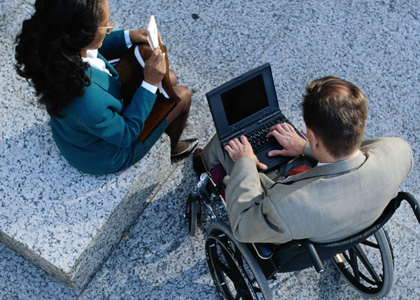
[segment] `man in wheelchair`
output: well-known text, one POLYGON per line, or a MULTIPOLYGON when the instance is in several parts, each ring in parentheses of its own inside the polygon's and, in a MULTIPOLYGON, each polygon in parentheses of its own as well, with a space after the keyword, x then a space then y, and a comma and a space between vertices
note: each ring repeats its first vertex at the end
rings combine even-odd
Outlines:
POLYGON ((258 161, 245 136, 232 140, 223 149, 216 135, 193 162, 197 172, 201 173, 200 162, 208 172, 221 163, 228 176, 223 180, 226 185, 225 195, 230 225, 234 236, 238 241, 248 243, 270 243, 283 244, 292 240, 309 239, 316 242, 328 242, 340 240, 355 234, 373 224, 381 214, 391 199, 397 195, 399 186, 407 176, 413 165, 412 151, 408 143, 399 138, 379 138, 363 141, 368 113, 368 105, 366 97, 358 87, 351 83, 335 77, 324 77, 308 83, 302 103, 303 116, 306 126, 307 140, 298 135, 292 127, 285 123, 272 127, 267 137, 276 139, 284 149, 270 152, 270 156, 279 155, 291 157, 290 161, 274 170, 264 173, 265 166, 258 161))

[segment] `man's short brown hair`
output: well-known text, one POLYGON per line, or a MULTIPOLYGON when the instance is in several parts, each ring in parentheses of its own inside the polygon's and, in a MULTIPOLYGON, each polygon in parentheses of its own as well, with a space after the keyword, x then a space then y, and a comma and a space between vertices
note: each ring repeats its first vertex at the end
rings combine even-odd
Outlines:
POLYGON ((306 124, 318 137, 320 137, 328 152, 334 157, 338 159, 348 155, 355 150, 359 148, 365 133, 366 122, 368 115, 368 105, 366 97, 362 91, 355 85, 339 78, 328 76, 310 82, 306 87, 306 93, 302 101, 303 117, 306 124))

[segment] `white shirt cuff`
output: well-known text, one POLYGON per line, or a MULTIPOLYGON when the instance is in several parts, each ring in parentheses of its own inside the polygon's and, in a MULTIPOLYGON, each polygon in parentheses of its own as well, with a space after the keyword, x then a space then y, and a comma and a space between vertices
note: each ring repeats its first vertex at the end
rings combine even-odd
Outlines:
POLYGON ((155 94, 158 88, 159 87, 150 84, 144 81, 143 81, 141 85, 143 87, 154 94, 155 94))
POLYGON ((131 38, 130 40, 129 34, 129 30, 125 30, 124 33, 125 40, 127 48, 130 48, 132 45, 131 38))

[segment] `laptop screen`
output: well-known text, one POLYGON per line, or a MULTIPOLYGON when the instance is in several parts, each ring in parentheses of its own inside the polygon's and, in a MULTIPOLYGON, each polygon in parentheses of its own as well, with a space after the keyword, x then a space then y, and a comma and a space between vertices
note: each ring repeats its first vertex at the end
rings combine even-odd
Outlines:
POLYGON ((221 141, 229 139, 233 136, 238 136, 250 128, 249 127, 257 124, 266 118, 280 111, 276 94, 270 65, 267 63, 245 73, 227 82, 207 93, 206 95, 218 135, 221 141))
POLYGON ((221 94, 221 98, 228 125, 232 125, 240 121, 269 106, 262 75, 261 74, 221 94))

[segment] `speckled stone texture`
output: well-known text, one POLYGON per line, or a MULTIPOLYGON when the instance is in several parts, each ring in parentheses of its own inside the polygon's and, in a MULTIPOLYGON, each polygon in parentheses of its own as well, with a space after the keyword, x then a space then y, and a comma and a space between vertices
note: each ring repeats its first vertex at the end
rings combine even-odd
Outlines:
POLYGON ((82 289, 96 272, 127 229, 141 213, 153 195, 161 181, 165 179, 170 162, 168 153, 169 141, 167 137, 161 138, 144 159, 129 170, 112 175, 94 176, 84 174, 71 167, 60 155, 56 148, 48 126, 44 125, 7 139, 1 147, 0 162, 3 180, 1 189, 5 196, 0 207, 0 240, 13 249, 75 289, 82 289))
MULTIPOLYGON (((15 3, 19 21, 13 26, 14 31, 9 27, 5 29, 3 22, 0 39, 2 44, 1 53, 5 60, 1 72, 2 84, 0 90, 1 95, 0 104, 1 127, 0 154, 1 194, 3 195, 0 206, 0 240, 5 244, 76 290, 81 290, 98 270, 120 240, 122 235, 136 219, 156 192, 159 185, 170 174, 169 139, 166 135, 162 136, 147 156, 134 166, 125 171, 116 174, 97 176, 84 174, 71 167, 60 154, 52 138, 47 114, 36 106, 36 101, 32 91, 25 81, 18 79, 13 68, 13 37, 23 16, 28 16, 31 9, 25 2, 15 3)), ((10 16, 15 11, 10 7, 6 7, 10 16)), ((1 15, 4 23, 7 16, 1 15)))
MULTIPOLYGON (((297 1, 275 0, 246 0, 204 1, 188 0, 162 1, 110 0, 111 15, 118 28, 145 28, 150 14, 154 14, 164 41, 168 48, 168 56, 181 84, 191 88, 193 101, 185 135, 200 137, 200 146, 204 146, 215 131, 204 93, 264 62, 271 63, 277 93, 282 111, 299 129, 304 129, 299 103, 306 83, 320 76, 334 75, 355 83, 366 93, 370 106, 366 137, 397 136, 406 139, 413 148, 415 167, 400 189, 410 192, 420 199, 419 179, 420 147, 420 51, 420 2, 416 0, 381 0, 375 1, 353 0, 297 1)), ((192 238, 188 236, 187 222, 182 217, 185 211, 185 198, 198 180, 193 172, 191 160, 184 160, 171 166, 176 169, 158 191, 156 195, 83 292, 79 294, 0 243, 0 295, 5 299, 160 299, 219 299, 206 265, 204 247, 206 221, 201 222, 199 235, 192 238)), ((31 0, 0 1, 0 37, 4 63, 0 71, 2 80, 0 84, 2 145, 13 136, 47 126, 44 114, 35 108, 32 94, 25 83, 15 77, 12 65, 13 39, 19 28, 19 24, 29 13, 31 0)), ((394 285, 386 299, 420 299, 420 227, 405 203, 386 226, 392 243, 395 258, 394 285)), ((340 276, 331 264, 326 264, 326 272, 320 275, 312 269, 280 275, 271 285, 275 299, 363 299, 340 276)), ((38 144, 38 138, 33 137, 32 144, 38 144)))

